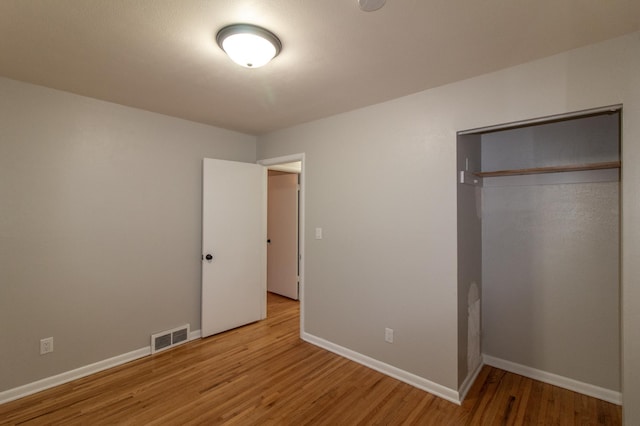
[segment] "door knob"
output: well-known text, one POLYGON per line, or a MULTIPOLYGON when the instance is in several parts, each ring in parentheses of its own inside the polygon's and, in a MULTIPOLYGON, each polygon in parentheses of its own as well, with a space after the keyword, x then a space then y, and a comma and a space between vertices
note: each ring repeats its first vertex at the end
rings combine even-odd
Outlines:
POLYGON ((205 257, 206 260, 210 263, 211 263, 213 259, 213 255, 211 254, 207 254, 205 257))

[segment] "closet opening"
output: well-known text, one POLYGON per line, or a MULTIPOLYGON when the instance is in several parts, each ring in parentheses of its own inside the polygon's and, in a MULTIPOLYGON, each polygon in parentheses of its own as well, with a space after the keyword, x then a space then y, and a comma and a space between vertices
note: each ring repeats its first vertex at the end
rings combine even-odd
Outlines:
POLYGON ((620 105, 462 132, 457 136, 458 270, 459 351, 458 356, 459 386, 472 381, 483 363, 621 405, 620 257, 620 189, 621 109, 620 105))

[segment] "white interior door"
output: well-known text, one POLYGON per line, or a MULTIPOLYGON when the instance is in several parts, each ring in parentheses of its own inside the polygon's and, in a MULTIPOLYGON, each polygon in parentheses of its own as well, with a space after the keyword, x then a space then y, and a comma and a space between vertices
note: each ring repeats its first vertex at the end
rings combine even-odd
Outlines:
POLYGON ((298 175, 294 173, 274 172, 269 173, 268 182, 267 233, 269 243, 267 247, 267 290, 295 300, 298 300, 298 175))
POLYGON ((262 165, 210 159, 203 159, 203 201, 202 320, 201 329, 203 337, 218 333, 262 319, 266 317, 266 171, 262 165))

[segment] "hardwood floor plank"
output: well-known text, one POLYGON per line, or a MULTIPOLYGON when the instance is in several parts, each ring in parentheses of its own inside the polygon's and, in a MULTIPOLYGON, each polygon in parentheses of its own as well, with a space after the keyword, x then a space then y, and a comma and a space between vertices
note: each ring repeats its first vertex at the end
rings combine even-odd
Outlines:
POLYGON ((268 298, 268 316, 266 320, 211 337, 191 342, 162 353, 140 359, 0 406, 0 425, 104 425, 219 425, 476 425, 579 424, 620 425, 621 407, 486 366, 482 369, 463 404, 459 406, 300 340, 298 303, 269 293, 268 298))
POLYGON ((514 411, 514 414, 511 419, 507 424, 511 426, 516 426, 526 424, 525 417, 526 419, 526 412, 530 397, 531 393, 532 384, 532 380, 524 377, 521 377, 519 389, 515 391, 518 398, 518 402, 517 406, 514 411))

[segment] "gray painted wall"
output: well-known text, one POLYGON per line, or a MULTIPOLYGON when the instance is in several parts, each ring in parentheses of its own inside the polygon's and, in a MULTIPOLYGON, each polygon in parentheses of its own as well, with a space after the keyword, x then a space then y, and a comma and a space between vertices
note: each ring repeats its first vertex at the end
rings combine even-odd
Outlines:
POLYGON ((615 391, 620 391, 619 273, 619 184, 614 182, 571 184, 485 187, 483 191, 483 310, 483 353, 499 358, 615 391))
POLYGON ((455 169, 442 160, 448 156, 439 147, 429 144, 426 137, 415 132, 424 115, 418 102, 408 112, 403 102, 385 104, 297 127, 266 136, 262 142, 262 159, 305 151, 306 226, 305 267, 305 330, 309 333, 455 389, 457 385, 456 369, 457 331, 456 290, 447 286, 455 281, 457 274, 455 256, 447 258, 444 253, 455 251, 455 239, 443 237, 442 231, 449 219, 447 211, 437 206, 455 203, 455 169), (384 342, 385 326, 395 330, 394 344, 384 342), (315 227, 323 227, 323 240, 314 239, 315 227), (440 177, 436 182, 431 176, 437 169, 440 177))
MULTIPOLYGON (((620 391, 619 221, 619 184, 613 172, 613 182, 595 182, 603 173, 599 171, 546 175, 545 184, 539 184, 536 176, 486 178, 483 193, 482 246, 483 264, 483 353, 502 359, 615 391, 620 391), (566 185, 567 175, 573 175, 573 183, 566 185)), ((611 114, 486 134, 482 136, 482 163, 484 171, 610 161, 619 160, 619 115, 611 114)))
MULTIPOLYGON (((460 384, 458 366, 457 210, 456 183, 456 131, 477 128, 624 102, 623 162, 640 163, 640 78, 640 34, 632 35, 427 91, 410 96, 265 135, 258 139, 258 158, 268 158, 305 151, 307 236, 313 236, 314 227, 325 227, 325 240, 306 239, 305 331, 454 389, 460 384), (384 343, 384 326, 396 328, 396 344, 384 343)), ((636 277, 640 276, 640 210, 636 194, 640 192, 640 168, 623 168, 622 227, 623 268, 624 382, 625 418, 628 424, 640 424, 640 408, 633 404, 640 396, 640 294, 636 277)))
POLYGON ((203 157, 255 162, 255 137, 5 79, 0 79, 0 341, 0 391, 148 346, 150 334, 187 323, 196 331, 200 326, 201 177, 203 157), (55 352, 39 356, 39 339, 53 335, 55 352))

